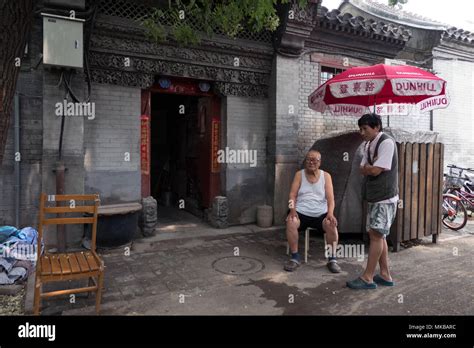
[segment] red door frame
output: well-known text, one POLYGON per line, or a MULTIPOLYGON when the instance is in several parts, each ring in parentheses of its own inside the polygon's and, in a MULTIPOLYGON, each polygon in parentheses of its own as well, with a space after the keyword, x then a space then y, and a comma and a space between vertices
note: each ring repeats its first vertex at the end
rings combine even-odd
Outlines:
POLYGON ((151 92, 148 90, 142 90, 141 97, 141 116, 140 120, 141 124, 140 128, 141 132, 140 141, 140 148, 141 170, 141 190, 142 198, 150 196, 150 159, 151 161, 150 150, 151 146, 150 141, 150 137, 151 101, 151 92))
POLYGON ((216 164, 217 151, 220 144, 221 107, 220 100, 214 93, 201 91, 198 82, 185 79, 172 78, 170 87, 166 89, 159 86, 155 85, 146 90, 142 90, 141 107, 142 105, 141 126, 141 175, 142 197, 150 196, 150 169, 151 153, 150 148, 151 108, 151 97, 153 93, 161 93, 202 97, 210 97, 210 106, 206 121, 206 139, 207 151, 205 160, 207 168, 201 175, 205 176, 203 182, 203 205, 209 207, 214 197, 220 194, 220 166, 216 164), (218 142, 216 145, 216 137, 218 142), (212 138, 214 134, 214 141, 212 138))
POLYGON ((217 96, 200 101, 198 104, 199 109, 198 113, 198 117, 204 117, 205 129, 204 137, 199 145, 199 151, 203 156, 200 160, 203 166, 200 169, 198 175, 203 187, 203 193, 202 202, 205 207, 210 207, 214 197, 220 195, 220 165, 217 161, 217 151, 219 150, 220 140, 220 100, 217 96))

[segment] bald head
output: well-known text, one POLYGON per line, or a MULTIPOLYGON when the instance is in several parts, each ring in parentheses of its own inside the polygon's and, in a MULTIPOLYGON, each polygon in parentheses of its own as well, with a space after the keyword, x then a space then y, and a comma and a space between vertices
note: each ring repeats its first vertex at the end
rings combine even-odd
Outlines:
POLYGON ((321 153, 317 150, 309 150, 306 157, 311 156, 318 156, 319 159, 321 159, 321 153))

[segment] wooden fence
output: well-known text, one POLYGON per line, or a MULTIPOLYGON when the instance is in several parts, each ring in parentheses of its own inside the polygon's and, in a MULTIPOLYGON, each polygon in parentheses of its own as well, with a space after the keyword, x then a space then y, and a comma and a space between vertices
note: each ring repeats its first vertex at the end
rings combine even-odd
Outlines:
MULTIPOLYGON (((441 210, 443 183, 443 169, 444 145, 440 143, 397 143, 399 168, 399 202, 395 221, 392 225, 389 237, 393 247, 393 251, 399 251, 400 243, 411 240, 423 238, 432 234, 434 244, 441 231, 441 210)), ((365 232, 365 217, 363 221, 365 232)), ((364 216, 366 211, 365 207, 364 216)))
POLYGON ((400 242, 416 239, 420 239, 426 236, 432 235, 434 244, 441 231, 441 210, 443 183, 443 169, 444 145, 440 143, 397 143, 399 163, 399 206, 396 219, 391 229, 391 239, 394 251, 398 251, 400 247, 400 242))

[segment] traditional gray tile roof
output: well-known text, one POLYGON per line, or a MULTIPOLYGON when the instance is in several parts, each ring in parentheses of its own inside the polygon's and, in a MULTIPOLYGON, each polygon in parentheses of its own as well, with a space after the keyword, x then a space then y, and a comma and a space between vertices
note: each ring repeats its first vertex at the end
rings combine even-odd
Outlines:
POLYGON ((441 37, 443 41, 453 41, 457 42, 474 46, 474 33, 461 29, 457 29, 456 27, 452 27, 448 29, 447 29, 443 32, 441 37))
POLYGON ((402 25, 415 27, 424 29, 443 30, 451 26, 450 25, 422 16, 421 15, 396 9, 385 4, 370 0, 344 0, 344 3, 349 3, 358 8, 370 14, 402 25))
POLYGON ((474 45, 474 34, 468 31, 451 26, 420 15, 408 12, 397 10, 387 5, 371 0, 344 0, 340 8, 346 3, 350 4, 355 7, 370 15, 390 22, 402 25, 398 28, 404 28, 404 26, 414 28, 418 28, 426 30, 436 30, 441 31, 441 39, 444 41, 448 41, 460 43, 467 45, 474 45))
POLYGON ((398 41, 401 43, 408 41, 411 36, 411 32, 402 26, 398 26, 391 23, 385 23, 382 21, 376 21, 372 19, 367 19, 361 16, 356 17, 349 13, 342 14, 339 10, 335 9, 330 11, 325 7, 321 7, 318 17, 318 24, 320 27, 324 27, 340 31, 344 31, 356 35, 370 36, 381 40, 398 41))

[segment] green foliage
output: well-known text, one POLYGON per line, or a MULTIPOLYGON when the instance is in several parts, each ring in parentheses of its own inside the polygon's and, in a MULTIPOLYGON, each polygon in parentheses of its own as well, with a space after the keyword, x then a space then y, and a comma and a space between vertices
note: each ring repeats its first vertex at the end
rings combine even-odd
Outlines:
POLYGON ((150 38, 156 42, 161 42, 165 40, 167 35, 164 27, 160 21, 164 16, 164 11, 155 8, 150 16, 142 20, 141 25, 146 28, 146 32, 149 38, 150 38))
POLYGON ((244 11, 239 10, 240 3, 238 5, 236 1, 228 4, 217 4, 213 11, 213 20, 211 23, 215 24, 216 27, 220 29, 227 35, 231 37, 235 37, 243 28, 242 23, 244 20, 244 11))
MULTIPOLYGON (((140 21, 145 28, 149 38, 156 42, 164 42, 168 36, 183 45, 193 45, 199 43, 203 34, 210 36, 217 32, 234 38, 245 29, 254 32, 260 32, 264 30, 275 31, 279 24, 279 18, 276 12, 276 4, 287 4, 292 0, 222 0, 218 1, 212 0, 168 0, 168 8, 154 9, 152 13, 140 21)), ((296 0, 300 7, 306 8, 309 0, 296 0)))
POLYGON ((178 23, 174 25, 173 25, 171 33, 172 33, 174 39, 181 45, 187 46, 190 45, 194 45, 198 43, 199 43, 199 38, 195 33, 191 26, 184 24, 178 23))
POLYGON ((402 5, 407 3, 409 1, 407 0, 388 0, 389 6, 392 6, 393 7, 397 5, 402 5))

